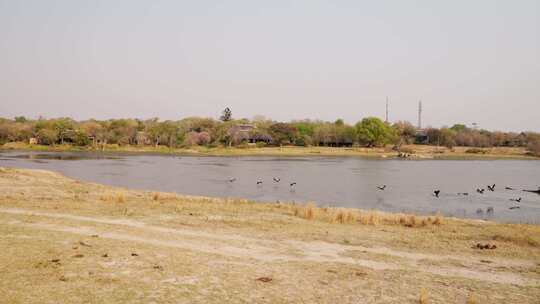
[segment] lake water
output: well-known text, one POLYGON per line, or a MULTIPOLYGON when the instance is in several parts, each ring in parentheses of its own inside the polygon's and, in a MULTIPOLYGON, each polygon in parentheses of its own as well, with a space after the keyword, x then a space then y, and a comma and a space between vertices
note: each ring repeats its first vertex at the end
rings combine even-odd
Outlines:
POLYGON ((322 206, 335 206, 423 214, 440 213, 459 217, 482 218, 507 222, 519 222, 540 224, 540 195, 521 191, 523 189, 537 189, 540 185, 540 160, 497 160, 491 161, 451 160, 381 160, 346 157, 211 157, 111 154, 90 153, 0 152, 0 166, 7 167, 41 169, 57 171, 76 179, 129 188, 218 197, 248 198, 259 201, 272 202, 281 201, 314 202, 322 206), (487 184, 497 184, 494 192, 488 191, 487 184), (442 190, 439 199, 432 194, 435 189, 442 190), (476 194, 476 188, 486 188, 485 194, 476 194), (521 203, 514 203, 510 199, 522 197, 521 203), (384 192, 376 188, 382 185, 388 185, 384 192), (494 213, 486 213, 488 207, 493 207, 494 213), (518 205, 520 209, 510 210, 509 207, 518 205), (506 185, 519 190, 505 190, 506 185), (274 177, 282 179, 279 183, 273 182, 274 177), (263 180, 263 185, 257 185, 257 180, 263 180), (297 182, 296 186, 290 187, 291 182, 297 182), (467 192, 468 196, 457 194, 467 192))

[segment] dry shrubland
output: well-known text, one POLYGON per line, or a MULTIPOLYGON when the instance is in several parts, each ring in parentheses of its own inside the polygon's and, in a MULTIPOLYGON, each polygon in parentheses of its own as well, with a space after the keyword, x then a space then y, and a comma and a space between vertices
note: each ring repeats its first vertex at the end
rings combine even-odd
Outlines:
POLYGON ((317 207, 312 203, 301 205, 290 205, 293 211, 293 215, 308 220, 316 220, 330 223, 349 224, 358 223, 364 225, 377 225, 381 224, 390 225, 399 225, 412 228, 414 227, 437 226, 443 224, 443 219, 441 215, 429 216, 423 216, 400 214, 394 214, 375 211, 363 211, 354 209, 342 208, 317 207))

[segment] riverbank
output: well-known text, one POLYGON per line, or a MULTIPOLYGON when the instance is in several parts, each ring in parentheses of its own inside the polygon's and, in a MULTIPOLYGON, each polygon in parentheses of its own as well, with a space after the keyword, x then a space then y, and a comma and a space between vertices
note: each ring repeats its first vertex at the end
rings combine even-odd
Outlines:
POLYGON ((150 302, 261 303, 418 303, 421 297, 429 303, 536 303, 540 295, 540 227, 438 217, 426 217, 349 209, 319 208, 308 205, 254 203, 246 200, 219 199, 124 189, 77 181, 49 171, 10 169, 0 169, 0 266, 0 297, 9 303, 79 302, 112 303, 150 302), (477 244, 489 244, 491 249, 478 249, 477 244))
POLYGON ((455 147, 451 149, 444 147, 439 147, 423 145, 407 145, 402 147, 402 152, 393 151, 390 146, 382 148, 347 147, 298 147, 294 146, 276 147, 212 147, 214 148, 200 146, 189 148, 169 148, 165 146, 129 146, 107 145, 99 149, 90 147, 82 147, 67 145, 46 146, 42 145, 31 145, 24 143, 8 143, 0 146, 0 150, 46 151, 61 152, 71 152, 92 151, 117 153, 168 154, 175 155, 216 156, 323 156, 363 157, 384 159, 395 158, 418 159, 440 159, 457 160, 462 159, 466 160, 483 159, 509 159, 536 160, 540 158, 529 155, 525 148, 511 147, 478 148, 464 147, 455 147))

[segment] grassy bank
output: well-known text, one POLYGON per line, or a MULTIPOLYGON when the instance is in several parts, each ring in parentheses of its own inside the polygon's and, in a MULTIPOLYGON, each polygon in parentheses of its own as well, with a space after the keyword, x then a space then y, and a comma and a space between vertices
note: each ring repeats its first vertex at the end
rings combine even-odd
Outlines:
MULTIPOLYGON (((383 148, 365 148, 361 147, 347 148, 321 147, 298 147, 294 146, 278 147, 208 147, 198 146, 190 148, 169 148, 165 146, 130 146, 108 145, 102 148, 82 147, 67 145, 46 146, 40 145, 31 145, 24 143, 8 143, 0 147, 0 150, 56 151, 96 151, 126 153, 145 153, 187 155, 230 156, 341 156, 379 158, 395 158, 399 157, 399 152, 393 151, 390 146, 383 148)), ((527 150, 523 148, 513 148, 507 147, 485 148, 455 147, 451 149, 439 147, 420 145, 408 145, 401 148, 407 154, 409 159, 540 159, 527 154, 527 150)))
POLYGON ((255 203, 247 200, 184 196, 175 194, 132 190, 76 181, 53 172, 0 168, 0 298, 9 303, 81 302, 90 303, 178 302, 235 303, 537 303, 540 290, 540 227, 438 217, 431 217, 337 208, 319 208, 309 205, 255 203), (493 246, 497 249, 478 249, 477 244, 493 246))

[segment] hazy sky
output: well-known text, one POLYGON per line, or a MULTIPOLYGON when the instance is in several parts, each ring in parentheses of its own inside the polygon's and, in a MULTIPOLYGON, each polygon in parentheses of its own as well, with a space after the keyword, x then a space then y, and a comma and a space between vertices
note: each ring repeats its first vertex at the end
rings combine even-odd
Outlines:
POLYGON ((0 117, 12 117, 16 115, 55 117, 68 116, 78 119, 126 117, 176 119, 188 116, 218 117, 223 107, 230 106, 234 117, 250 118, 258 114, 280 120, 304 118, 331 120, 342 118, 352 123, 366 116, 384 117, 385 97, 390 96, 390 120, 409 120, 416 124, 417 102, 421 99, 424 105, 424 123, 435 126, 477 122, 482 128, 507 130, 540 130, 540 0, 386 1, 252 1, 150 1, 0 0, 0 117))

